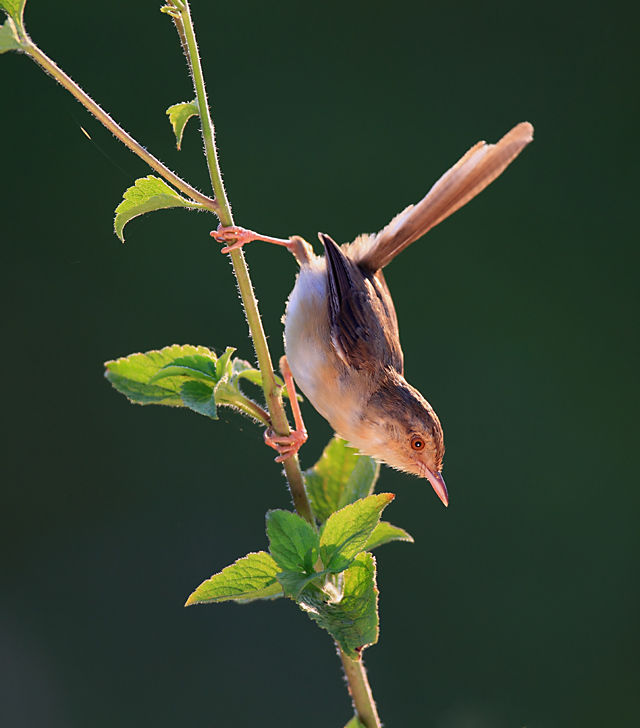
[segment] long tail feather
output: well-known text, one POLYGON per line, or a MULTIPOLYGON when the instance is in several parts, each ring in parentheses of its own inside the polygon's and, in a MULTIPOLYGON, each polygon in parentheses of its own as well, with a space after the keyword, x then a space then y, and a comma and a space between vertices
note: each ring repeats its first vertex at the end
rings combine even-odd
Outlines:
POLYGON ((383 268, 399 253, 409 245, 468 202, 500 175, 506 168, 533 139, 533 126, 527 122, 521 122, 495 144, 477 143, 450 169, 436 182, 424 198, 418 204, 409 207, 397 216, 381 232, 357 242, 354 246, 353 255, 357 262, 373 271, 383 268))

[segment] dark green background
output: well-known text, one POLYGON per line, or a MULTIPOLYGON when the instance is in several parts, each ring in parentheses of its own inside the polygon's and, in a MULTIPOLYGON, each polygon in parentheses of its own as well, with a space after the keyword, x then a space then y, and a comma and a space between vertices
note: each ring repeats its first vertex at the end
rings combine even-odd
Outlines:
MULTIPOLYGON (((381 639, 365 656, 382 718, 389 728, 581 728, 636 725, 640 714, 638 464, 637 8, 631 2, 225 2, 192 1, 226 182, 237 223, 274 235, 329 233, 341 242, 380 228, 418 198, 479 138, 493 142, 520 120, 534 123, 536 140, 490 189, 400 256, 385 272, 398 309, 408 379, 430 399, 444 424, 447 447, 444 472, 452 502, 446 511, 426 483, 384 468, 379 489, 398 494, 386 516, 415 535, 416 545, 394 544, 378 552, 381 639)), ((166 210, 131 223, 123 247, 110 230, 123 190, 150 171, 25 56, 0 57, 3 423, 2 440, 0 643, 0 722, 14 728, 244 726, 342 728, 351 713, 331 640, 288 600, 241 607, 229 604, 183 610, 182 604, 195 585, 246 552, 265 548, 264 512, 291 503, 258 427, 227 411, 218 423, 185 411, 131 406, 101 378, 104 360, 173 343, 237 346, 240 356, 253 358, 229 265, 207 233, 217 223, 208 215, 166 210)), ((193 96, 174 29, 157 2, 61 3, 30 0, 25 18, 32 37, 134 135, 194 185, 209 189, 196 126, 187 129, 183 153, 175 151, 164 110, 193 96)), ((282 353, 280 317, 296 273, 295 261, 284 251, 257 242, 246 251, 275 358, 282 353)), ((314 461, 332 432, 305 403, 310 440, 301 453, 305 468, 314 461)))

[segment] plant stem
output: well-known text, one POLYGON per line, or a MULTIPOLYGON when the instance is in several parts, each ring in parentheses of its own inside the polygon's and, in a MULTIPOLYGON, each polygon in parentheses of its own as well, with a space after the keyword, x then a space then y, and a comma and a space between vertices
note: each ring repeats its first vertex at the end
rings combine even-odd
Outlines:
POLYGON ((362 660, 358 661, 352 659, 347 655, 343 651, 336 642, 336 645, 341 659, 356 713, 359 720, 366 728, 381 728, 381 724, 368 680, 365 668, 362 660))
POLYGON ((167 181, 205 207, 217 214, 219 207, 217 201, 202 194, 170 170, 159 160, 145 149, 121 127, 95 102, 51 59, 38 48, 25 33, 22 46, 22 50, 26 53, 57 81, 65 88, 106 127, 132 151, 136 154, 167 181))
MULTIPOLYGON (((200 59, 188 2, 183 0, 175 7, 179 12, 171 13, 186 52, 200 113, 202 133, 211 182, 219 208, 217 214, 223 226, 227 227, 234 224, 233 218, 221 175, 216 148, 214 127, 211 119, 200 59)), ((242 248, 229 252, 262 376, 264 393, 275 433, 279 435, 289 435, 290 431, 279 388, 275 380, 273 366, 255 295, 242 248)), ((295 508, 299 515, 315 527, 315 522, 306 491, 297 454, 283 463, 295 508)))

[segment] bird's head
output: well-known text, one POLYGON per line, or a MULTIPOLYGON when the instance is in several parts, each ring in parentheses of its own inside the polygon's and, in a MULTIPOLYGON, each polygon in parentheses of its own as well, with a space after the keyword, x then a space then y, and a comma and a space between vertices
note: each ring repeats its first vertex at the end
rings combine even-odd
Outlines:
POLYGON ((436 414, 426 399, 395 370, 387 370, 362 410, 360 425, 350 438, 351 443, 367 454, 397 469, 428 479, 444 505, 448 506, 448 494, 441 472, 444 453, 443 429, 436 414))

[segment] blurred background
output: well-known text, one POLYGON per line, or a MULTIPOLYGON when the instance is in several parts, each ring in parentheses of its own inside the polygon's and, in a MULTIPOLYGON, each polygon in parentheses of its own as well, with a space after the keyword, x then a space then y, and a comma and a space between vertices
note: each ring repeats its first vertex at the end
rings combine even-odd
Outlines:
MULTIPOLYGON (((630 2, 335 2, 192 1, 227 189, 237 223, 276 236, 330 234, 341 242, 379 229, 408 204, 419 200, 438 177, 480 138, 493 143, 522 119, 535 124, 535 142, 482 195, 406 251, 384 271, 398 310, 407 377, 431 401, 443 423, 447 448, 444 473, 452 501, 445 510, 426 482, 384 468, 378 489, 398 495, 385 516, 414 535, 416 544, 395 543, 377 552, 382 637, 364 656, 384 724, 444 728, 579 728, 636 725, 640 711, 638 392, 637 70, 638 7, 630 2)), ((112 233, 113 211, 136 178, 151 172, 26 57, 8 53, 0 58, 3 403, 0 511, 0 723, 15 728, 174 728, 181 725, 342 727, 352 713, 331 639, 289 601, 182 608, 197 584, 247 552, 266 548, 265 510, 291 507, 285 483, 259 428, 227 410, 217 423, 183 410, 132 406, 103 379, 103 361, 175 343, 200 344, 254 358, 230 266, 208 234, 218 222, 204 214, 163 210, 130 223, 125 246, 112 233)), ((155 0, 57 3, 29 0, 25 19, 32 38, 144 145, 199 189, 210 190, 197 127, 191 120, 178 154, 164 109, 193 95, 175 30, 155 0)), ((246 252, 275 360, 283 353, 281 316, 296 274, 295 260, 284 250, 256 242, 246 252)), ((332 434, 328 425, 305 403, 310 440, 301 453, 303 467, 311 466, 332 434)))

